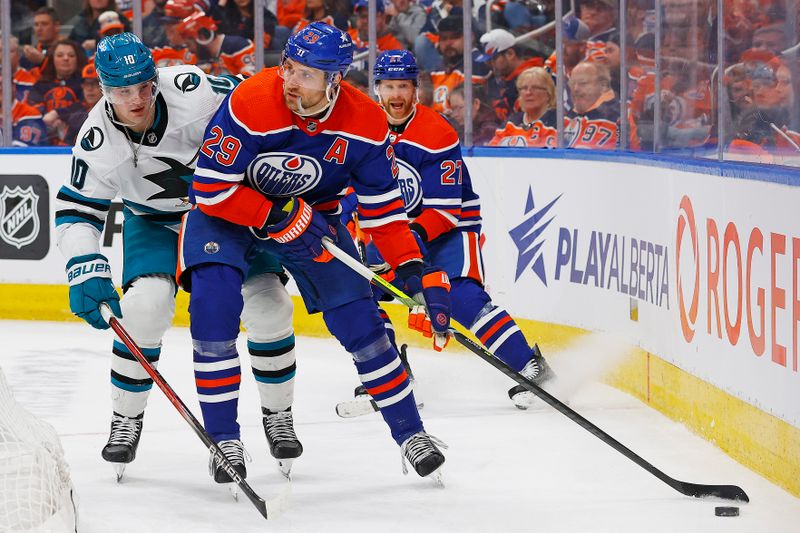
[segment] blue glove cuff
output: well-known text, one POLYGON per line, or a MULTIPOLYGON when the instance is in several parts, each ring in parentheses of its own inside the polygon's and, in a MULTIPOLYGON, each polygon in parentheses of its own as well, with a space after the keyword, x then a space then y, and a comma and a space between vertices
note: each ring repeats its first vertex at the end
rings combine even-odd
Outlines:
POLYGON ((99 253, 73 257, 67 264, 66 269, 67 279, 70 286, 78 285, 92 278, 112 278, 110 266, 106 257, 99 253))
MULTIPOLYGON (((421 280, 423 274, 424 265, 421 259, 413 259, 403 263, 397 267, 396 272, 397 277, 406 282, 411 278, 415 277, 421 280)), ((421 281, 420 282, 420 288, 421 286, 421 281)))

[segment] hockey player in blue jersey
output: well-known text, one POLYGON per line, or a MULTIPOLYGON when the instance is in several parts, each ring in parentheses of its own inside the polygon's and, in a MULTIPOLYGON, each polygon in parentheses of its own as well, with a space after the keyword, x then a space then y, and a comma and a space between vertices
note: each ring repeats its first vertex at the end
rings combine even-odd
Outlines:
MULTIPOLYGON (((394 147, 399 170, 398 178, 411 228, 419 241, 427 262, 439 265, 446 271, 451 281, 452 317, 470 329, 484 345, 512 368, 540 385, 554 375, 536 345, 530 347, 520 329, 505 309, 494 304, 484 288, 483 267, 480 243, 481 222, 479 197, 473 190, 469 172, 463 161, 456 132, 440 115, 417 102, 418 68, 413 54, 405 50, 391 50, 380 54, 374 67, 376 91, 389 123, 391 143, 394 147)), ((519 385, 509 390, 509 396, 520 409, 528 408, 534 396, 519 385)), ((368 261, 375 271, 387 274, 390 268, 376 248, 370 244, 367 248, 368 261)), ((381 313, 387 324, 387 333, 394 343, 394 332, 387 314, 381 313)), ((357 387, 356 396, 366 392, 357 387)))
MULTIPOLYGON (((196 208, 187 215, 183 232, 181 282, 192 285, 190 309, 196 362, 224 365, 237 331, 241 303, 237 297, 247 255, 254 249, 263 249, 275 254, 294 277, 309 312, 321 312, 328 328, 352 356, 362 382, 371 393, 405 458, 421 477, 437 472, 444 460, 436 439, 425 433, 405 370, 387 337, 368 283, 322 248, 322 239, 328 237, 354 257, 358 256, 351 238, 339 238, 346 231, 339 221, 340 200, 352 178, 364 231, 368 232, 409 293, 415 295, 433 320, 436 342, 444 343, 449 325, 449 283, 444 272, 434 266, 424 270, 421 253, 411 232, 395 177, 398 171, 383 112, 380 107, 342 80, 352 62, 353 46, 349 36, 333 27, 316 21, 289 38, 279 67, 267 69, 246 80, 234 90, 209 124, 192 186, 196 208)), ((206 404, 201 397, 205 427, 215 439, 240 439, 235 410, 225 403, 206 404)))
MULTIPOLYGON (((188 201, 189 185, 206 126, 221 102, 240 80, 208 76, 195 66, 188 65, 156 69, 150 52, 134 34, 126 33, 107 37, 99 43, 95 62, 104 97, 94 106, 77 136, 79 140, 73 149, 72 174, 57 195, 56 225, 60 250, 67 260, 70 310, 96 328, 108 328, 97 307, 107 302, 146 356, 156 366, 160 357, 162 336, 173 321, 177 286, 175 282, 180 219, 191 207, 188 201), (111 268, 98 243, 113 198, 120 197, 124 205, 122 285, 124 295, 121 303, 111 278, 111 268)), ((275 259, 263 254, 258 257, 244 286, 245 320, 249 343, 257 347, 252 363, 264 409, 281 409, 291 404, 293 380, 258 379, 274 370, 272 354, 279 349, 285 362, 294 359, 291 300, 281 282, 282 268, 275 259)), ((152 381, 122 342, 114 342, 111 364, 112 416, 110 437, 101 454, 105 460, 114 463, 118 474, 135 458, 142 429, 143 416, 152 381)))

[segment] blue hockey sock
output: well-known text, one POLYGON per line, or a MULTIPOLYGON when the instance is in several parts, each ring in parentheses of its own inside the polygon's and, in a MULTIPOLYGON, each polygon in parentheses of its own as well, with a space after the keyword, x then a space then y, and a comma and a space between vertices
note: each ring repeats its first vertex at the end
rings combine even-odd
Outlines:
POLYGON ((374 303, 368 299, 361 299, 324 312, 324 319, 330 331, 352 356, 362 382, 378 405, 395 441, 400 444, 410 436, 424 429, 418 412, 409 378, 396 352, 385 333, 385 328, 374 303))
POLYGON ((515 370, 520 371, 532 357, 533 352, 523 334, 513 319, 506 310, 493 304, 490 297, 477 282, 469 278, 459 278, 451 282, 451 297, 453 304, 453 318, 468 327, 486 348, 515 370))
POLYGON ((193 339, 195 378, 205 428, 215 441, 239 439, 240 435, 238 421, 238 401, 241 372, 236 342, 239 331, 239 319, 243 306, 241 291, 242 275, 236 268, 220 264, 201 265, 192 270, 192 290, 189 309, 191 317, 191 331, 193 339))

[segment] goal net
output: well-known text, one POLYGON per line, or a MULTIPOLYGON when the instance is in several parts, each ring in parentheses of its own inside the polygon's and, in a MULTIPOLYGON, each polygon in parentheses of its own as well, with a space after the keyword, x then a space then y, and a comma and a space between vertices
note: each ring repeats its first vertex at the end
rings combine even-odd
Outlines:
POLYGON ((28 532, 35 533, 76 531, 76 511, 69 471, 58 436, 52 426, 32 415, 16 403, 3 373, 0 368, 0 532, 28 532))

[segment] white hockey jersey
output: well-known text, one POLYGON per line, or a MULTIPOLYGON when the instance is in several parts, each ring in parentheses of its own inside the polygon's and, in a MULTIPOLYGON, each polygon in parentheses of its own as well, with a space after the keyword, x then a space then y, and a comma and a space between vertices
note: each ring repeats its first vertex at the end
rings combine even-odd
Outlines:
POLYGON ((158 68, 159 85, 153 126, 145 134, 144 139, 132 132, 130 140, 123 127, 109 119, 110 106, 104 97, 94 106, 79 133, 74 147, 70 177, 57 194, 55 222, 58 235, 58 246, 66 258, 99 252, 99 240, 112 199, 120 197, 127 212, 178 231, 182 214, 190 209, 188 191, 207 124, 224 98, 239 82, 239 78, 209 76, 193 65, 158 68))

